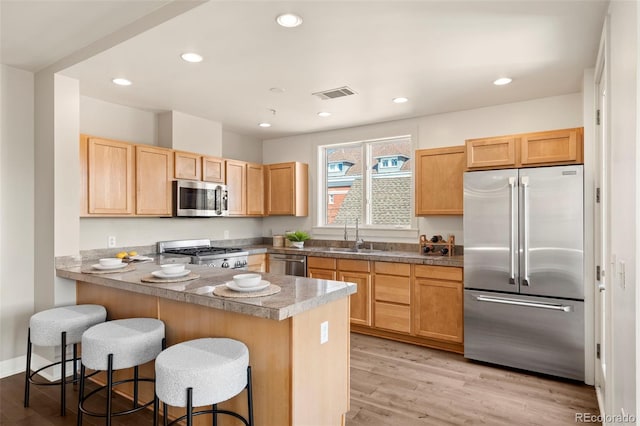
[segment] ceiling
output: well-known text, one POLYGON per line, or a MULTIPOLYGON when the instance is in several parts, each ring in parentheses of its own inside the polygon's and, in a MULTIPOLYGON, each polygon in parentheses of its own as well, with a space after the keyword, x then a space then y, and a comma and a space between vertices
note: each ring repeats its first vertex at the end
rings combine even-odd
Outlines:
POLYGON ((139 1, 1 1, 2 37, 2 63, 37 72, 85 48, 88 57, 59 71, 80 81, 80 94, 155 112, 173 110, 221 122, 225 129, 265 139, 486 106, 557 95, 580 92, 584 68, 593 68, 608 2, 596 0, 406 1, 242 1, 174 2, 169 0, 139 1), (357 95, 323 101, 311 93, 348 85, 357 95), (300 27, 288 29, 277 26, 274 18, 281 12, 295 12, 305 19, 300 27), (163 18, 132 30, 148 16, 177 3, 190 6, 164 14, 163 18), (195 65, 180 60, 180 53, 194 51, 204 56, 204 61, 195 65), (125 77, 134 83, 126 88, 113 85, 113 77, 125 77), (514 79, 509 86, 494 86, 491 82, 505 75, 514 79), (391 99, 402 96, 410 99, 406 104, 394 104, 391 99), (268 130, 257 126, 264 120, 273 124, 268 130), (318 117, 320 111, 332 112, 331 117, 318 117), (104 43, 109 37, 117 42, 104 43))

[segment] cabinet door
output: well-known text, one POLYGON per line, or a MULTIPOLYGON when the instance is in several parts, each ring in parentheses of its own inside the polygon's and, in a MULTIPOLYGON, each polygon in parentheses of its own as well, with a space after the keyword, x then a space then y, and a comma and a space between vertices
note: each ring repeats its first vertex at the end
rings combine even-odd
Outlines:
POLYGON ((171 187, 173 168, 173 150, 139 145, 136 148, 136 214, 141 215, 170 216, 172 213, 172 202, 171 187))
POLYGON ((253 255, 249 255, 248 258, 247 270, 253 272, 266 272, 266 263, 267 263, 265 254, 255 254, 253 255))
POLYGON ((463 289, 462 282, 448 281, 426 278, 415 279, 416 303, 414 329, 417 335, 439 340, 459 343, 463 343, 463 289))
POLYGON ((134 146, 128 143, 94 138, 89 138, 87 155, 88 161, 88 214, 94 214, 115 215, 132 214, 134 210, 134 146))
POLYGON ((294 163, 284 163, 268 165, 267 215, 294 215, 295 170, 294 163))
POLYGON ((247 214, 250 215, 260 216, 264 215, 264 167, 260 164, 248 163, 246 170, 246 194, 247 214))
POLYGON ((416 215, 463 215, 463 175, 465 168, 465 146, 456 147, 420 150, 416 151, 416 158, 417 162, 415 188, 416 194, 416 215))
POLYGON ((174 175, 176 179, 199 180, 201 179, 201 156, 197 154, 192 153, 175 151, 175 171, 174 175))
POLYGON ((309 278, 319 279, 332 280, 336 280, 336 272, 335 270, 331 270, 312 268, 308 268, 307 272, 309 278))
POLYGON ((582 163, 582 150, 581 129, 567 129, 555 131, 544 132, 522 135, 521 140, 521 163, 523 166, 554 163, 582 163))
POLYGON ((515 137, 500 137, 496 138, 475 139, 466 141, 466 154, 467 162, 466 164, 468 169, 485 168, 513 168, 518 166, 517 141, 515 137))
POLYGON ((371 279, 369 273, 359 272, 349 272, 339 271, 338 274, 339 278, 337 279, 340 281, 352 282, 357 284, 357 293, 350 295, 350 307, 351 323, 371 326, 371 279))
POLYGON ((213 157, 202 157, 202 180, 205 181, 219 183, 224 184, 226 179, 225 170, 225 160, 221 158, 213 157))
POLYGON ((374 310, 375 314, 374 323, 375 327, 408 334, 411 332, 411 310, 409 305, 401 305, 390 303, 376 301, 374 310))
POLYGON ((229 213, 231 215, 246 215, 247 211, 246 204, 246 163, 241 161, 233 160, 226 160, 226 174, 228 195, 229 213))

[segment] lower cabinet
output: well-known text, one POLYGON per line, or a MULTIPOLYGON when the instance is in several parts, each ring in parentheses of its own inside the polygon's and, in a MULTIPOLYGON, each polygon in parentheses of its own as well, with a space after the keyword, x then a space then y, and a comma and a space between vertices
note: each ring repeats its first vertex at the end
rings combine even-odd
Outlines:
POLYGON ((345 259, 337 259, 337 276, 339 281, 343 281, 352 282, 357 284, 357 293, 350 296, 350 311, 351 323, 368 326, 372 326, 371 303, 371 285, 370 262, 368 261, 345 259))
POLYGON ((374 262, 374 327, 405 333, 411 333, 411 265, 407 264, 384 262, 374 262))
POLYGON ((336 280, 337 276, 336 269, 336 259, 332 258, 317 257, 311 256, 307 256, 307 273, 308 277, 316 279, 336 280))
POLYGON ((419 265, 415 266, 415 304, 414 327, 415 333, 420 336, 456 343, 463 343, 463 294, 462 269, 458 268, 419 265))
POLYGON ((248 256, 247 270, 253 272, 267 272, 267 259, 266 254, 253 254, 248 256))

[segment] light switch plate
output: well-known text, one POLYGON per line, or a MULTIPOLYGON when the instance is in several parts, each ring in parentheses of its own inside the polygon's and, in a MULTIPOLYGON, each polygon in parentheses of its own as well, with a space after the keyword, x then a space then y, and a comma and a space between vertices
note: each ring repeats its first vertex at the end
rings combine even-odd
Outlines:
POLYGON ((109 236, 108 239, 108 248, 115 248, 116 246, 116 237, 114 236, 109 236))

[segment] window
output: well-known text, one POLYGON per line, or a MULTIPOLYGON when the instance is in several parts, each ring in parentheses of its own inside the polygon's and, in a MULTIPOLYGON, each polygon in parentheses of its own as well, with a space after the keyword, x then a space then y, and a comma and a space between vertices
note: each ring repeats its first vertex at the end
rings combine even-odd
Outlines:
POLYGON ((319 147, 319 156, 321 163, 319 180, 323 203, 320 207, 319 226, 353 224, 356 218, 364 225, 386 228, 410 227, 412 215, 411 209, 413 196, 412 185, 413 178, 411 162, 413 147, 410 135, 391 138, 323 146, 319 147))

